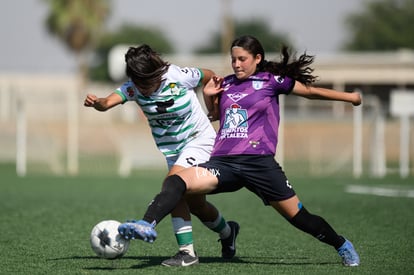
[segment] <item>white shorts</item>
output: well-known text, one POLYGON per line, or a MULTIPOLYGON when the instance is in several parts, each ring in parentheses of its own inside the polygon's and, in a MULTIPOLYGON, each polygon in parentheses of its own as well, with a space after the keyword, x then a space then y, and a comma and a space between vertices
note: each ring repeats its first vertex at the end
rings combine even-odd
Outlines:
POLYGON ((209 160, 212 150, 215 138, 215 136, 209 135, 203 136, 199 136, 190 141, 183 149, 179 155, 168 157, 166 158, 168 167, 169 171, 173 165, 178 165, 187 168, 198 164, 203 163, 209 160))

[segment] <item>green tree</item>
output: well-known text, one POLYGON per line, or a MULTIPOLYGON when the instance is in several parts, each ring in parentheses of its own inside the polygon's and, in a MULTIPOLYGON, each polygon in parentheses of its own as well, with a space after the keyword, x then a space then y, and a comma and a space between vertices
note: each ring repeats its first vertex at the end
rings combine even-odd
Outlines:
MULTIPOLYGON (((292 47, 287 35, 280 33, 273 33, 270 29, 266 22, 260 19, 254 19, 250 21, 245 21, 235 22, 234 27, 234 33, 235 37, 243 35, 253 35, 258 38, 264 47, 265 51, 272 52, 277 52, 282 44, 292 47)), ((221 34, 217 32, 213 36, 210 40, 211 41, 210 45, 196 49, 195 52, 200 54, 215 53, 220 53, 222 48, 222 44, 221 42, 222 38, 221 34)), ((229 40, 233 41, 233 38, 229 40)), ((227 52, 223 53, 227 55, 227 52)))
POLYGON ((395 50, 401 48, 409 48, 414 49, 414 0, 377 0, 368 2, 365 7, 360 13, 352 14, 346 19, 346 23, 349 29, 352 34, 349 42, 345 44, 344 49, 358 51, 374 51, 395 50))
POLYGON ((161 31, 156 28, 146 28, 130 24, 124 24, 118 29, 112 32, 108 32, 103 35, 99 41, 95 51, 95 60, 90 69, 90 78, 96 81, 110 81, 108 70, 108 55, 112 47, 120 44, 131 45, 148 44, 155 50, 163 54, 172 53, 173 49, 172 45, 161 31))
POLYGON ((68 172, 73 175, 78 173, 78 113, 79 107, 78 100, 79 92, 84 90, 88 76, 88 60, 87 55, 92 51, 104 25, 104 23, 108 15, 109 7, 108 1, 104 0, 44 0, 49 6, 50 10, 46 20, 46 26, 50 33, 58 37, 68 49, 75 53, 78 60, 79 74, 78 89, 67 95, 70 97, 68 111, 69 116, 68 129, 67 160, 68 172))
POLYGON ((85 79, 87 76, 88 68, 86 55, 93 50, 103 29, 104 23, 109 14, 109 2, 106 0, 43 0, 49 5, 50 11, 46 19, 46 26, 49 32, 60 39, 66 47, 77 55, 78 59, 80 72, 85 79))

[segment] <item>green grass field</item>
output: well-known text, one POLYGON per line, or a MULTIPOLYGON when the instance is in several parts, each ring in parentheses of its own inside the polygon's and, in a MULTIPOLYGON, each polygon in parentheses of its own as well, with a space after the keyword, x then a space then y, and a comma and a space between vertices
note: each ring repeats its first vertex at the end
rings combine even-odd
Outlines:
POLYGON ((139 218, 145 210, 147 204, 159 190, 165 171, 136 171, 129 179, 120 179, 116 176, 94 177, 90 176, 74 177, 58 177, 31 175, 25 178, 16 178, 13 165, 1 165, 0 170, 1 177, 0 190, 0 221, 1 225, 0 244, 0 274, 237 274, 414 274, 414 178, 402 180, 394 175, 381 180, 368 178, 356 180, 350 177, 311 178, 303 176, 296 176, 289 171, 290 181, 304 204, 311 212, 323 216, 335 229, 353 242, 361 257, 361 266, 347 269, 340 264, 340 258, 333 249, 294 228, 269 207, 264 207, 260 200, 246 190, 235 193, 209 196, 209 200, 219 207, 226 219, 239 221, 241 228, 237 244, 237 257, 230 262, 223 262, 220 257, 220 246, 217 235, 204 227, 198 220, 193 220, 195 245, 201 264, 185 268, 168 268, 160 265, 161 261, 176 253, 177 248, 169 217, 156 227, 159 235, 154 245, 133 240, 126 256, 117 260, 108 260, 97 258, 89 246, 89 235, 93 225, 104 219, 115 219, 121 221, 131 218, 139 218), (395 190, 386 196, 345 192, 349 185, 360 185, 371 188, 378 187, 395 190))

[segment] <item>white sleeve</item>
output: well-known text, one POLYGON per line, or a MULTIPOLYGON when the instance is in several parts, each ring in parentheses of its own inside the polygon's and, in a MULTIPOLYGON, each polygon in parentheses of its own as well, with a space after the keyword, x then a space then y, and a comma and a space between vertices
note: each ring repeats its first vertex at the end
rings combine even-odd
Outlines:
POLYGON ((179 67, 175 65, 169 65, 171 66, 171 70, 170 71, 172 79, 174 79, 180 82, 180 84, 188 88, 194 88, 198 86, 202 78, 203 77, 202 72, 199 68, 189 67, 179 67))
POLYGON ((126 81, 128 82, 123 83, 120 87, 115 90, 115 93, 119 94, 123 99, 124 103, 126 101, 135 101, 138 93, 136 89, 131 81, 126 81))

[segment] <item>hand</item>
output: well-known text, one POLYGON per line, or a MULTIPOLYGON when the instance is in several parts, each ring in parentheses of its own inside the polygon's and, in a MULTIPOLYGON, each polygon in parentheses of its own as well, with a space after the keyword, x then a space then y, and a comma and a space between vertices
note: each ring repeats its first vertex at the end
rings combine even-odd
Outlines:
POLYGON ((216 95, 214 96, 212 96, 212 104, 211 108, 208 113, 208 115, 207 115, 210 121, 211 122, 216 121, 220 119, 220 113, 219 109, 218 96, 216 95))
POLYGON ((210 112, 207 114, 207 118, 208 117, 210 122, 212 122, 216 121, 220 119, 220 116, 218 110, 215 110, 210 112))
POLYGON ((98 98, 97 97, 96 95, 92 94, 87 94, 87 95, 84 101, 84 106, 89 107, 93 107, 98 98))
POLYGON ((359 106, 362 102, 362 98, 360 93, 358 92, 353 92, 352 94, 353 96, 352 101, 351 101, 354 106, 359 106))
POLYGON ((205 86, 203 90, 206 95, 211 96, 216 95, 224 90, 223 89, 221 86, 222 83, 224 79, 221 77, 217 76, 213 76, 210 80, 205 86))

